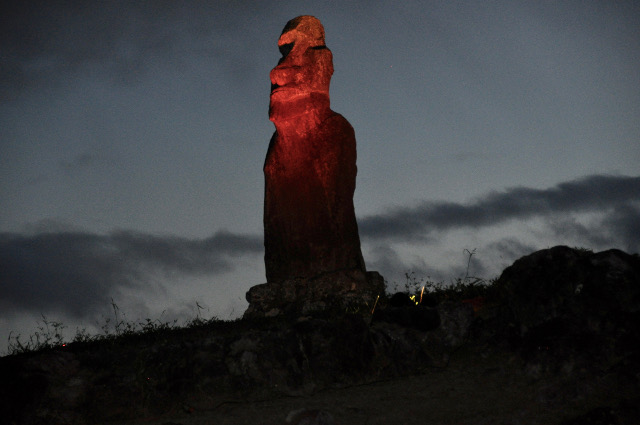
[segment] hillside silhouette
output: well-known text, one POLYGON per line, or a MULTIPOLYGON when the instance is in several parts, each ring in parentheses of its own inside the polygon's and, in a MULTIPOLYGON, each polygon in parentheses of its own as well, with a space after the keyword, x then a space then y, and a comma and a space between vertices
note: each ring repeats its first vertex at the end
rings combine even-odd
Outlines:
POLYGON ((315 314, 225 322, 212 321, 186 329, 162 329, 96 341, 79 342, 0 358, 0 406, 7 424, 237 424, 254 423, 261 424, 308 423, 363 424, 477 424, 500 423, 537 424, 636 424, 640 418, 640 307, 640 257, 614 249, 596 253, 587 250, 558 246, 525 256, 503 271, 498 279, 490 283, 460 282, 455 288, 382 296, 374 311, 356 307, 349 311, 326 310, 315 314))

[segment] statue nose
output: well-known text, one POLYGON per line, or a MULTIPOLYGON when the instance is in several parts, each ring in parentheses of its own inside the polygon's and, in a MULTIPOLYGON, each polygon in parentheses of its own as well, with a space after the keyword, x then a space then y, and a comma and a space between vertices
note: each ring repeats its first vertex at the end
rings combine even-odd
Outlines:
POLYGON ((289 43, 285 44, 279 46, 279 49, 282 55, 283 60, 289 53, 290 53, 294 46, 294 42, 289 43))

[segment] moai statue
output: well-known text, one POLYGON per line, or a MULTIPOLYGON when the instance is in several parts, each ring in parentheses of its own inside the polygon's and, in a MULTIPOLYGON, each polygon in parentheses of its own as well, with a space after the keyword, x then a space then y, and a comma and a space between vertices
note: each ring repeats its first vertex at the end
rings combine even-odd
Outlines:
POLYGON ((286 314, 302 314, 325 309, 353 310, 353 306, 373 305, 377 296, 384 292, 384 279, 376 272, 367 272, 362 256, 353 202, 356 179, 356 144, 354 130, 345 118, 330 109, 329 86, 333 71, 332 54, 325 45, 323 25, 313 16, 300 16, 287 23, 278 42, 282 57, 270 74, 271 86, 269 117, 276 127, 269 146, 264 166, 265 183, 264 222, 265 260, 267 283, 254 286, 247 292, 248 308, 243 317, 262 317, 286 314))
POLYGON ((356 142, 353 128, 344 117, 330 109, 329 86, 333 72, 332 53, 325 45, 324 28, 318 19, 312 16, 300 16, 287 23, 278 41, 282 57, 270 74, 271 86, 269 118, 277 127, 270 143, 264 166, 265 184, 264 215, 265 259, 267 282, 276 282, 294 278, 311 278, 327 273, 345 270, 365 271, 354 210, 353 199, 356 181, 356 142))

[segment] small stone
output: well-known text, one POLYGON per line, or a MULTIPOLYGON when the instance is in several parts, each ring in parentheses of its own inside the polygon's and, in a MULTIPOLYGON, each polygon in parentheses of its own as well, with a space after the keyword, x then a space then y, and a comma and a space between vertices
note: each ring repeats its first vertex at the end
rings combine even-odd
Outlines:
POLYGON ((327 411, 323 409, 299 409, 289 413, 286 419, 286 424, 299 425, 333 425, 335 424, 333 416, 327 411))

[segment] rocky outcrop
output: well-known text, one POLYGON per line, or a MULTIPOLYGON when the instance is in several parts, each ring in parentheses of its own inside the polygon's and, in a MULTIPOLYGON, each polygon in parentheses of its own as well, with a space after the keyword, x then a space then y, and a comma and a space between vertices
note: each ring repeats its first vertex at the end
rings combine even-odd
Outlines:
POLYGON ((39 424, 50 423, 73 424, 103 423, 151 416, 182 409, 209 410, 225 402, 270 397, 305 395, 324 389, 385 379, 411 374, 419 367, 426 367, 432 363, 424 333, 385 322, 370 324, 360 315, 349 314, 338 317, 319 317, 307 316, 290 321, 275 318, 214 324, 198 329, 180 330, 162 334, 123 338, 90 344, 74 344, 37 353, 29 353, 0 359, 0 407, 3 413, 3 424, 39 424))
POLYGON ((497 305, 501 337, 528 356, 543 356, 553 359, 566 358, 590 360, 597 358, 604 362, 621 361, 634 351, 635 342, 640 340, 640 257, 614 249, 596 253, 587 250, 558 246, 536 252, 518 260, 504 271, 491 289, 497 305))

